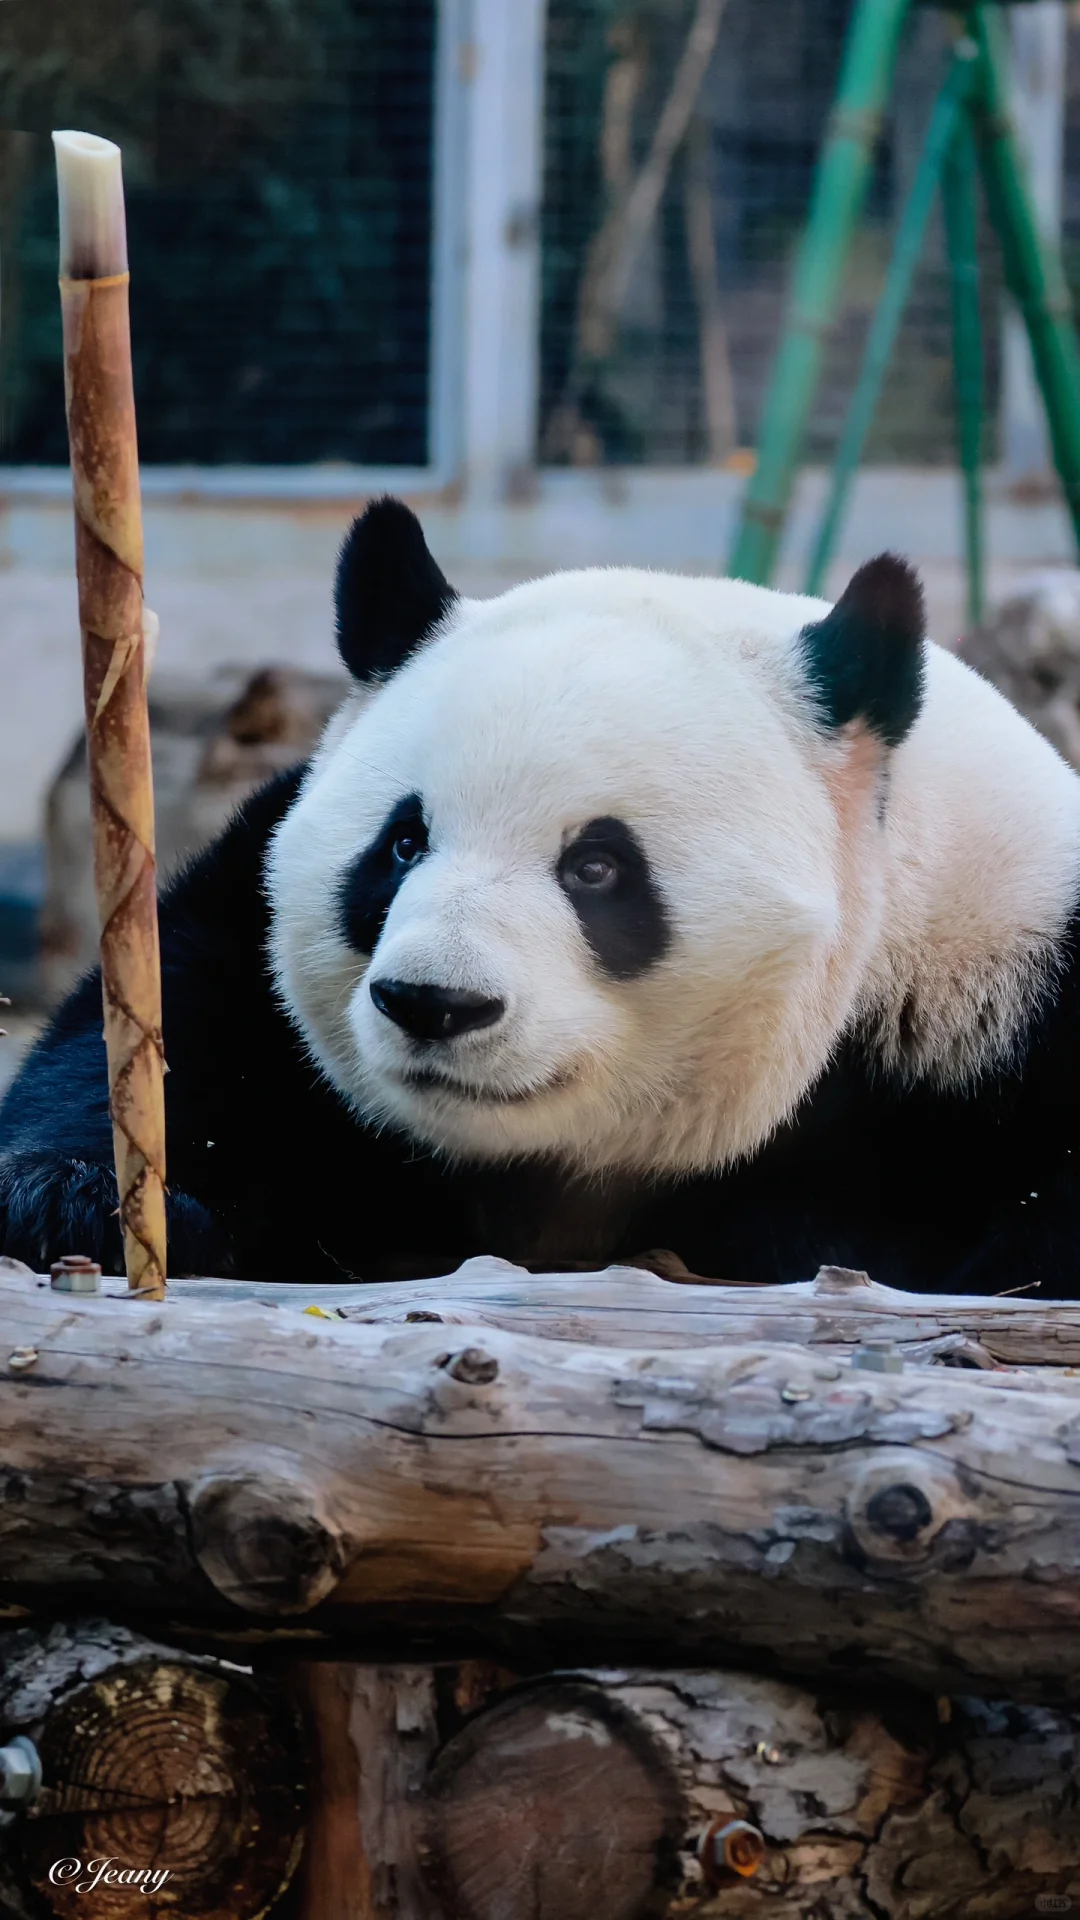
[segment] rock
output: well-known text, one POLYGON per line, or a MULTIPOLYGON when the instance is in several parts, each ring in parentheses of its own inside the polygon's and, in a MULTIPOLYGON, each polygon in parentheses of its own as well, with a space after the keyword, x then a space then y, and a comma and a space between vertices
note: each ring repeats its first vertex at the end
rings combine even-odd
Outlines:
POLYGON ((978 627, 964 637, 958 649, 959 656, 999 688, 1076 770, 1080 771, 1080 569, 1057 568, 1032 575, 978 627))

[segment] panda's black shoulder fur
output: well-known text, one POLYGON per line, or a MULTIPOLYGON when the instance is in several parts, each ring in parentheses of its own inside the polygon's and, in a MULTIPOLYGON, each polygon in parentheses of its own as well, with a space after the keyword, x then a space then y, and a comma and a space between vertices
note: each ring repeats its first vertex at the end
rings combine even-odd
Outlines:
MULTIPOLYGON (((659 1245, 673 1248, 693 1270, 744 1281, 807 1278, 823 1262, 868 1268, 882 1282, 917 1288, 987 1292, 1036 1284, 1044 1298, 1080 1294, 1080 921, 1069 924, 1054 989, 1010 1066, 966 1094, 889 1081, 853 1036, 788 1125, 754 1158, 725 1175, 636 1190, 614 1181, 597 1190, 541 1164, 479 1170, 453 1169, 413 1143, 361 1124, 315 1069, 276 998, 265 949, 269 921, 262 876, 269 837, 297 795, 302 769, 274 780, 242 808, 222 837, 164 892, 161 908, 171 1271, 301 1280, 444 1272, 471 1254, 487 1251, 536 1265, 597 1263, 659 1245)), ((115 1272, 121 1267, 98 975, 78 986, 29 1056, 0 1110, 0 1251, 40 1268, 63 1253, 87 1252, 115 1272)))
POLYGON ((850 1035, 795 1115, 758 1154, 722 1178, 702 1178, 658 1199, 641 1223, 652 1244, 673 1245, 692 1268, 749 1282, 810 1278, 822 1263, 865 1270, 880 1283, 913 1290, 991 1294, 1019 1288, 1043 1299, 1080 1297, 1080 911, 1075 908, 1061 938, 1053 981, 1006 1065, 961 1090, 946 1090, 930 1078, 912 1082, 887 1075, 860 1033, 850 1035))

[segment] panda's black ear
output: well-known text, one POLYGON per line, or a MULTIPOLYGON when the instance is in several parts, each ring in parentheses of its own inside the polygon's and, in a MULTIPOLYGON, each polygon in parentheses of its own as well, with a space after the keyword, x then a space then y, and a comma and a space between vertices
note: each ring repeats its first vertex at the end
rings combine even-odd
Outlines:
POLYGON ((403 502, 388 496, 372 503, 352 525, 339 556, 335 587, 337 646, 346 667, 359 681, 383 680, 395 671, 436 625, 457 598, 429 551, 418 519, 403 502))
POLYGON ((890 748, 901 743, 919 714, 923 692, 925 641, 924 593, 916 571, 903 559, 887 552, 862 565, 828 615, 803 629, 800 640, 805 669, 825 722, 835 728, 859 719, 890 748))

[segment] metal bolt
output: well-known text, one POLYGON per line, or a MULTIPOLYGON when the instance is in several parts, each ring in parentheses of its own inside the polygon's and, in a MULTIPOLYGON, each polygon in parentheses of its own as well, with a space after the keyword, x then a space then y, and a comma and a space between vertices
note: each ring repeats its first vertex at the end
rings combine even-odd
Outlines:
POLYGON ((13 1804, 32 1800, 40 1790, 42 1782, 42 1769, 39 1755, 34 1744, 26 1735, 16 1735, 0 1749, 0 1803, 13 1804))
POLYGON ((460 1382, 471 1385, 490 1384, 498 1376, 498 1362, 479 1348, 466 1348, 453 1359, 448 1369, 450 1376, 460 1382))
POLYGON ((100 1293, 101 1265, 82 1255, 68 1255, 54 1262, 50 1268, 51 1288, 73 1294, 95 1294, 100 1293))
POLYGON ((36 1364, 38 1357, 38 1352, 36 1348, 24 1346, 14 1349, 9 1356, 8 1363, 8 1370, 15 1373, 27 1372, 36 1364))
POLYGON ((901 1372, 904 1368, 904 1355, 897 1351, 894 1343, 889 1341, 867 1343, 856 1349, 852 1355, 852 1365, 854 1369, 875 1371, 892 1374, 901 1372))
POLYGON ((735 1819, 722 1823, 714 1823, 702 1837, 699 1852, 707 1877, 715 1882, 718 1875, 733 1873, 742 1878, 750 1878, 757 1872, 765 1857, 766 1845, 762 1832, 746 1820, 735 1819))

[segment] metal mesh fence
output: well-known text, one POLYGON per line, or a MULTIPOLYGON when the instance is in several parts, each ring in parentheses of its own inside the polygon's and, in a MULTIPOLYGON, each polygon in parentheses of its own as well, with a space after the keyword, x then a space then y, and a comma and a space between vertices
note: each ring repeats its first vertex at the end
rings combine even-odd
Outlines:
MULTIPOLYGON (((137 397, 143 458, 153 463, 328 462, 421 465, 428 456, 435 0, 3 0, 0 74, 0 462, 63 462, 66 457, 55 268, 55 193, 48 128, 80 123, 122 140, 128 189, 137 397)), ((538 456, 543 464, 724 464, 752 448, 853 0, 547 0, 538 456)), ((833 451, 945 61, 947 24, 938 7, 913 8, 835 335, 830 341, 807 452, 819 460, 833 451)), ((935 214, 867 449, 868 460, 923 464, 954 459, 949 293, 940 216, 935 214)), ((1063 213, 1066 270, 1080 287, 1080 23, 1072 0, 1063 213)), ((999 251, 984 227, 981 240, 987 458, 996 454, 1002 293, 999 251)))
POLYGON ((0 339, 0 460, 63 463, 66 451, 56 274, 56 196, 48 128, 79 125, 121 141, 125 152, 137 403, 143 459, 167 463, 355 461, 420 465, 426 460, 435 0, 122 0, 5 0, 0 34, 0 178, 0 259, 3 299, 0 339))
MULTIPOLYGON (((543 458, 568 464, 723 462, 755 442, 765 384, 779 335, 794 250, 808 207, 814 169, 836 85, 851 0, 731 0, 713 7, 716 43, 696 74, 684 133, 654 178, 650 218, 635 225, 624 210, 657 160, 658 130, 685 80, 692 41, 710 10, 710 0, 551 0, 548 19, 540 442, 543 458)), ((946 25, 937 9, 916 9, 910 18, 863 221, 850 259, 841 318, 829 347, 807 452, 826 459, 834 447, 888 260, 892 237, 946 64, 946 25)), ((950 297, 940 213, 935 213, 867 450, 869 460, 928 463, 954 459, 950 297)), ((997 249, 984 225, 980 247, 986 346, 987 454, 992 457, 999 372, 1001 273, 997 249)))

